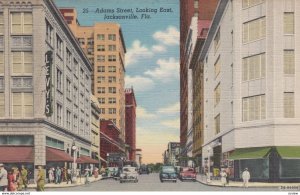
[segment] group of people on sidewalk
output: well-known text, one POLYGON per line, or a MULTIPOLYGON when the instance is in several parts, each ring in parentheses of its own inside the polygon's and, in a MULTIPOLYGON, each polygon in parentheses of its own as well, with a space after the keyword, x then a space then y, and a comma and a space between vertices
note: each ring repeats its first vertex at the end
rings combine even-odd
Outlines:
MULTIPOLYGON (((229 169, 225 169, 223 170, 222 170, 220 174, 221 180, 221 185, 225 187, 227 185, 229 185, 229 178, 230 174, 229 169)), ((241 176, 243 181, 243 187, 248 187, 249 182, 250 178, 250 171, 249 173, 248 168, 245 168, 244 171, 243 171, 241 176)), ((210 176, 207 172, 207 183, 211 182, 210 181, 210 176)))
POLYGON ((2 163, 0 163, 0 191, 19 191, 25 189, 27 189, 28 183, 28 172, 24 165, 22 165, 20 169, 16 167, 13 167, 7 171, 2 163))
POLYGON ((59 184, 62 182, 67 182, 68 185, 69 181, 72 183, 72 173, 70 168, 65 168, 67 167, 60 168, 58 165, 57 168, 51 167, 48 171, 48 183, 52 183, 59 184))

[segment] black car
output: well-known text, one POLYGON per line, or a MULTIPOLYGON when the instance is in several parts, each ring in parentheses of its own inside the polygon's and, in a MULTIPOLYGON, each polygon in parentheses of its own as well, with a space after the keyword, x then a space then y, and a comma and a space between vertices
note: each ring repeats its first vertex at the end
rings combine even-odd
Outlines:
POLYGON ((142 165, 141 166, 139 170, 139 174, 149 174, 149 171, 148 166, 142 165))
POLYGON ((159 175, 160 179, 161 182, 168 181, 178 182, 177 181, 177 174, 175 168, 172 166, 162 166, 161 170, 159 175))

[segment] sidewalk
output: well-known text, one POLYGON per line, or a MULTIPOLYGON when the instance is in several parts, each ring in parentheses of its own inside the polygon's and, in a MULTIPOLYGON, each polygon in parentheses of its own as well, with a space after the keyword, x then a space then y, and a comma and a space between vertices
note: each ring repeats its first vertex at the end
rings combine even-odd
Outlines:
MULTIPOLYGON (((72 187, 76 186, 85 185, 85 178, 83 177, 80 178, 82 179, 78 178, 77 177, 77 181, 76 183, 72 183, 71 185, 70 181, 67 185, 67 182, 62 182, 59 184, 51 183, 47 183, 45 184, 45 188, 57 188, 72 187)), ((89 176, 89 181, 90 183, 98 181, 102 179, 102 176, 100 175, 99 174, 98 178, 94 178, 94 176, 90 177, 89 176)), ((37 185, 35 184, 29 184, 28 187, 28 189, 36 189, 37 185)))
MULTIPOLYGON (((249 182, 248 186, 249 188, 254 187, 274 187, 283 188, 287 189, 288 188, 292 190, 300 190, 300 183, 274 183, 256 182, 249 182)), ((205 175, 197 175, 197 181, 203 184, 207 185, 223 187, 220 180, 211 180, 211 182, 207 184, 207 180, 205 175)), ((224 186, 227 187, 237 187, 244 188, 243 185, 243 183, 238 181, 229 181, 229 185, 224 186)))

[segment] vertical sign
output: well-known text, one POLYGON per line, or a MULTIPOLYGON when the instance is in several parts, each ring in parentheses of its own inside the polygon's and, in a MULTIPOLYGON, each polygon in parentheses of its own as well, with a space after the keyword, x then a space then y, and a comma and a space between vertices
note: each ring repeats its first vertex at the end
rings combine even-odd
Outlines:
POLYGON ((52 74, 52 56, 53 52, 52 51, 48 51, 47 53, 46 51, 45 57, 46 75, 46 99, 45 110, 45 114, 48 118, 49 117, 51 116, 53 112, 52 105, 52 74))

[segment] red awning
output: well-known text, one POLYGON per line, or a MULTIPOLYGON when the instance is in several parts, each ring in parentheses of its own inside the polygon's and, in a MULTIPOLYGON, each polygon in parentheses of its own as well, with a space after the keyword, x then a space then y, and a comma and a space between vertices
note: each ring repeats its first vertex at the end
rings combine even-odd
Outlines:
POLYGON ((23 147, 16 146, 18 147, 12 146, 1 146, 0 149, 0 162, 3 163, 19 163, 17 162, 26 163, 33 163, 34 161, 34 152, 33 147, 21 146, 23 147))
POLYGON ((55 149, 54 148, 46 147, 46 161, 49 162, 73 162, 73 158, 67 153, 61 150, 55 149))
POLYGON ((100 163, 96 160, 91 158, 91 157, 83 155, 80 155, 79 159, 78 157, 76 161, 78 163, 86 163, 93 164, 97 164, 100 163))

